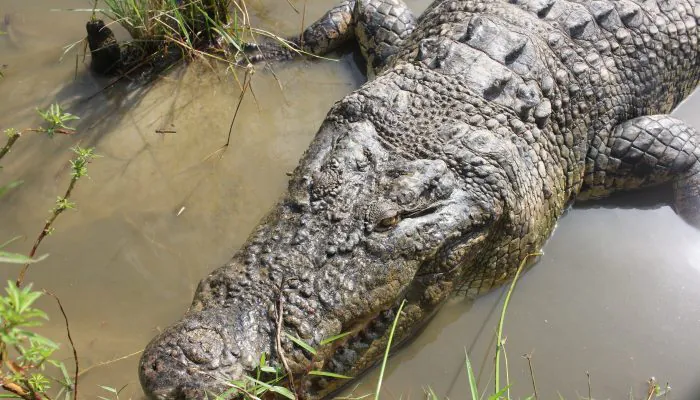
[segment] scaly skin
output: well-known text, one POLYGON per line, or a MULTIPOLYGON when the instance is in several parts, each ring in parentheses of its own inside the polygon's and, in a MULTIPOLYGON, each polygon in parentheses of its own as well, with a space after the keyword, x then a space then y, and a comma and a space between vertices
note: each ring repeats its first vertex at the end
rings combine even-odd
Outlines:
MULTIPOLYGON (((223 391, 225 382, 253 373, 263 352, 280 364, 278 337, 302 398, 319 399, 336 390, 341 380, 300 376, 313 368, 357 377, 383 355, 389 324, 400 301, 408 302, 397 329, 396 343, 408 338, 457 290, 476 295, 511 279, 521 260, 542 247, 565 208, 578 198, 603 196, 615 191, 669 182, 675 187, 677 212, 692 225, 700 228, 700 137, 691 127, 666 115, 697 86, 700 75, 698 36, 699 3, 685 0, 614 1, 518 0, 514 2, 466 0, 435 1, 415 24, 393 36, 381 31, 382 16, 403 15, 407 8, 397 0, 349 0, 306 31, 304 48, 320 54, 350 39, 359 38, 378 76, 334 105, 292 176, 288 191, 228 264, 216 270, 201 282, 185 317, 159 335, 147 347, 140 362, 140 378, 146 394, 155 399, 203 398, 205 391, 223 391), (314 358, 278 332, 278 321, 285 332, 299 337, 320 351, 314 358), (332 345, 320 346, 321 340, 345 332, 353 333, 332 345), (366 34, 385 35, 368 41, 366 34)), ((257 58, 278 57, 270 44, 264 44, 257 58)))

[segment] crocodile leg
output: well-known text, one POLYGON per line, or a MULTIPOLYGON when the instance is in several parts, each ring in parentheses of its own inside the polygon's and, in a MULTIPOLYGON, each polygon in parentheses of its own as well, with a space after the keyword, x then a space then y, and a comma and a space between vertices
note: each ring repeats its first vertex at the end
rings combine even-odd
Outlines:
POLYGON ((608 135, 601 135, 594 138, 587 157, 587 165, 583 188, 577 199, 581 200, 600 198, 617 191, 648 187, 669 182, 673 184, 675 209, 678 214, 693 226, 700 228, 700 136, 696 130, 684 122, 668 115, 653 115, 634 118, 619 125, 608 135))
MULTIPOLYGON (((415 17, 403 0, 345 0, 339 5, 333 8, 312 24, 298 37, 288 39, 291 47, 313 55, 322 56, 353 40, 357 41, 367 64, 368 75, 372 75, 383 68, 391 56, 396 53, 401 42, 411 33, 415 26, 415 17)), ((267 41, 263 43, 247 46, 250 53, 248 59, 253 62, 290 59, 297 55, 296 51, 277 42, 267 41)))

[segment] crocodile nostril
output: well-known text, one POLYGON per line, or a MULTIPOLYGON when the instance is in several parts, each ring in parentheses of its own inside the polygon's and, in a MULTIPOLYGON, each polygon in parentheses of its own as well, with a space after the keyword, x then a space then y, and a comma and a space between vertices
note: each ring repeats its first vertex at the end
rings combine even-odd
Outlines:
POLYGON ((220 334, 213 330, 202 328, 196 328, 185 332, 179 344, 185 356, 191 361, 201 365, 206 364, 214 368, 218 366, 221 357, 224 350, 225 346, 220 334))

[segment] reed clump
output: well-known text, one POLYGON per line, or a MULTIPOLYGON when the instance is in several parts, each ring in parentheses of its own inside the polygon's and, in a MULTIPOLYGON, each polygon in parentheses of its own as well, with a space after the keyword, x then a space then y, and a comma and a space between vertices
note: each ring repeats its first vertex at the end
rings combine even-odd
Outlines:
POLYGON ((285 44, 285 40, 269 32, 252 27, 245 0, 103 0, 106 6, 103 10, 95 8, 91 19, 87 24, 88 42, 92 56, 92 68, 100 73, 117 73, 126 75, 146 67, 160 71, 183 59, 188 60, 199 59, 224 62, 229 67, 247 65, 245 49, 247 43, 254 43, 258 35, 267 37, 285 44), (118 44, 110 27, 116 23, 123 27, 130 34, 130 39, 118 44), (111 21, 106 23, 98 18, 98 10, 111 21))

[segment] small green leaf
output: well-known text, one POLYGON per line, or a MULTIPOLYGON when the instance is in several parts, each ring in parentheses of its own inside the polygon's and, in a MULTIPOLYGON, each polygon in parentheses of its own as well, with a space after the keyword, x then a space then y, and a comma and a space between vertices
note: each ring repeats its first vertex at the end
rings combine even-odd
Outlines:
POLYGON ((116 394, 118 393, 116 389, 108 386, 98 385, 101 388, 114 394, 116 394))
POLYGON ((15 286, 12 282, 8 280, 7 283, 6 291, 13 307, 15 311, 19 313, 19 307, 21 303, 21 294, 20 289, 15 286))
POLYGON ((321 376, 339 379, 352 379, 352 377, 348 376, 320 370, 312 370, 307 374, 317 376, 321 376))
POLYGON ((503 396, 511 386, 510 384, 501 389, 496 393, 489 396, 488 400, 498 400, 502 398, 503 396))
POLYGON ((349 331, 348 331, 322 340, 320 343, 321 346, 331 343, 346 336, 351 334, 353 332, 349 331))
POLYGON ((215 399, 217 400, 230 399, 232 395, 237 394, 240 392, 239 388, 237 387, 233 387, 228 389, 222 393, 218 395, 216 395, 215 399))
POLYGON ((62 361, 52 360, 47 360, 50 364, 54 366, 60 370, 63 376, 63 381, 61 381, 61 385, 62 384, 69 387, 72 386, 72 378, 69 374, 64 363, 62 361))
POLYGON ((22 304, 19 308, 19 312, 21 313, 25 313, 29 308, 42 294, 41 292, 34 292, 26 291, 22 290, 23 299, 22 304))
POLYGON ((285 332, 285 337, 286 335, 289 339, 300 347, 307 351, 313 355, 317 355, 317 351, 312 347, 299 338, 293 336, 288 333, 285 332))
POLYGON ((251 377, 246 376, 245 378, 249 380, 264 390, 259 391, 255 394, 261 394, 265 391, 270 391, 281 395, 291 400, 295 400, 296 399, 293 393, 286 388, 279 386, 273 386, 267 383, 258 380, 251 377))
POLYGON ((243 380, 235 380, 229 382, 233 387, 237 389, 244 388, 246 387, 246 382, 243 380))
POLYGON ((32 373, 30 377, 27 381, 32 389, 37 392, 44 392, 50 388, 50 382, 44 375, 36 373, 32 373))
POLYGON ((2 251, 0 251, 0 263, 23 264, 29 264, 38 262, 44 260, 49 254, 45 254, 34 259, 33 259, 22 254, 17 253, 13 253, 2 251))
POLYGON ((284 387, 278 386, 271 386, 269 390, 272 392, 279 394, 291 400, 295 400, 296 398, 294 394, 288 389, 284 387))

